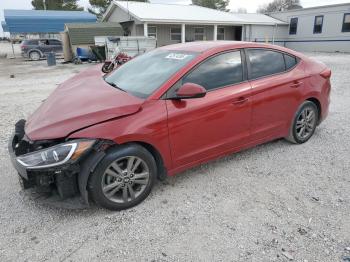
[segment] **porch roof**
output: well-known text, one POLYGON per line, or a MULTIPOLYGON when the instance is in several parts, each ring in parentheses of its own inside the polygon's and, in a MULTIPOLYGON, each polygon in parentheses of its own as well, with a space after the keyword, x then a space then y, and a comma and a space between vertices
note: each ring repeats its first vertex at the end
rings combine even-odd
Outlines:
POLYGON ((119 7, 133 17, 142 22, 159 23, 178 23, 201 24, 241 25, 246 24, 274 25, 279 24, 287 24, 287 23, 263 14, 239 14, 221 11, 194 5, 163 4, 149 3, 130 1, 113 1, 107 10, 102 20, 106 20, 114 10, 115 8, 119 7))

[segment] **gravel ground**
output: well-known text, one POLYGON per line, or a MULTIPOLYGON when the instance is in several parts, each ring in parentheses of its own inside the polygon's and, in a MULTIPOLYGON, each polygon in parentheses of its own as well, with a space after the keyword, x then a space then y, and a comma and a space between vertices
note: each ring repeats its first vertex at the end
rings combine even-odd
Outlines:
POLYGON ((60 65, 50 68, 46 67, 45 61, 27 62, 20 60, 0 60, 0 103, 1 111, 0 134, 0 174, 1 178, 0 189, 0 261, 197 261, 350 261, 350 194, 349 159, 350 137, 348 133, 350 128, 350 54, 308 54, 326 63, 333 71, 332 86, 332 102, 328 119, 318 128, 314 136, 308 143, 301 145, 292 145, 282 139, 223 158, 190 170, 156 185, 152 193, 143 203, 132 209, 120 212, 111 212, 94 207, 86 210, 66 210, 49 207, 36 201, 20 190, 16 172, 11 165, 7 151, 7 141, 15 123, 18 119, 27 117, 58 84, 90 65, 60 65))

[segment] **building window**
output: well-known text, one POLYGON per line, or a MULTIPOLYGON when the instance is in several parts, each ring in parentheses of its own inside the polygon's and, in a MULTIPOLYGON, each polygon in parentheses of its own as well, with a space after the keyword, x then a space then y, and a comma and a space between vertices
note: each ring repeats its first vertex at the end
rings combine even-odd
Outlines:
POLYGON ((322 33, 323 21, 324 16, 322 15, 320 16, 315 16, 314 27, 313 33, 316 34, 322 33))
POLYGON ((174 28, 170 28, 170 37, 172 41, 179 41, 180 43, 181 39, 181 28, 179 27, 172 27, 174 28))
POLYGON ((295 35, 297 32, 298 18, 291 18, 290 22, 289 33, 291 35, 295 35))
POLYGON ((218 27, 217 32, 217 40, 225 40, 225 28, 223 27, 218 27))
POLYGON ((194 40, 197 41, 203 41, 204 39, 204 28, 202 27, 195 27, 194 30, 194 40))
POLYGON ((148 26, 148 37, 158 38, 157 37, 157 27, 155 26, 148 26))
POLYGON ((342 28, 342 32, 350 32, 350 13, 346 13, 348 14, 344 14, 343 24, 342 28))

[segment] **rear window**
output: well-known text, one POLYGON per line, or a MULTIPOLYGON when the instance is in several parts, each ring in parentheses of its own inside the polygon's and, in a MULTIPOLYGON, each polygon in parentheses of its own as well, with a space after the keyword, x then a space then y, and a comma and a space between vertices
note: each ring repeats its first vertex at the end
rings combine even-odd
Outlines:
POLYGON ((23 44, 30 45, 38 45, 38 40, 25 40, 24 39, 23 44))
POLYGON ((49 41, 49 45, 61 45, 61 42, 59 40, 51 39, 49 40, 47 41, 49 41))

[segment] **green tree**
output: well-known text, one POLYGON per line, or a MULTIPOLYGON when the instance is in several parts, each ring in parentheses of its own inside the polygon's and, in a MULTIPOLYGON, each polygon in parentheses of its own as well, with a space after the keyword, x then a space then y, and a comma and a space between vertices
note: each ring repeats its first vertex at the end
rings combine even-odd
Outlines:
POLYGON ((225 7, 227 7, 230 1, 228 0, 192 0, 192 4, 195 5, 201 6, 213 9, 221 10, 222 11, 230 11, 225 7))
POLYGON ((282 11, 290 10, 294 9, 298 9, 302 8, 301 3, 300 5, 300 0, 273 0, 273 1, 266 5, 260 6, 257 11, 259 13, 266 13, 282 11))
POLYGON ((84 9, 83 7, 79 7, 78 3, 77 5, 77 0, 66 0, 62 1, 64 2, 63 6, 63 10, 76 10, 83 11, 84 9))
POLYGON ((83 7, 79 7, 77 3, 78 0, 32 0, 32 2, 31 3, 35 10, 62 10, 75 11, 79 11, 83 10, 83 7))
MULTIPOLYGON (((89 12, 94 14, 99 18, 101 18, 106 11, 108 7, 111 3, 114 0, 89 0, 89 2, 91 6, 91 8, 87 8, 89 12)), ((149 0, 131 0, 129 1, 145 2, 149 2, 149 0)))

